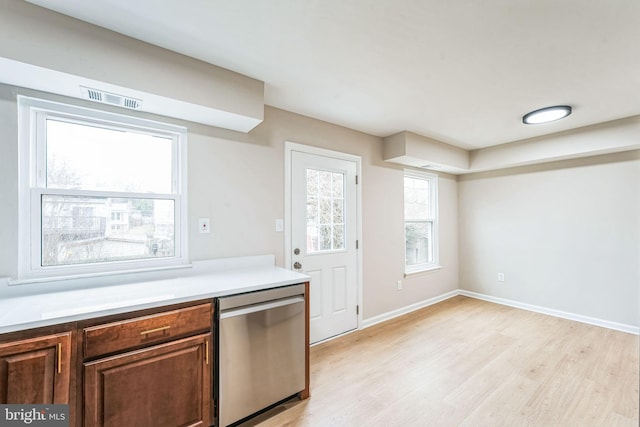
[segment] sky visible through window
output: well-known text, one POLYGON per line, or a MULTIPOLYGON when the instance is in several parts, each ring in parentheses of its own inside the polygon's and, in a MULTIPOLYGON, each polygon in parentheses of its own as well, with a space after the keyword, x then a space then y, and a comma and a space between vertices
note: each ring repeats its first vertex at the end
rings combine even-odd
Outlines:
POLYGON ((47 119, 47 188, 58 188, 169 194, 172 188, 171 181, 172 139, 149 135, 90 126, 47 119))

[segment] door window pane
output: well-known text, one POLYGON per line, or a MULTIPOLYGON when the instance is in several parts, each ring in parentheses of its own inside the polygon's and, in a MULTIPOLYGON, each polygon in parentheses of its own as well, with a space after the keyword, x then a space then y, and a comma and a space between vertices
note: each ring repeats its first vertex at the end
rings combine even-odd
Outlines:
POLYGON ((325 197, 321 197, 323 198, 318 198, 319 202, 319 224, 330 225, 332 222, 332 199, 325 197))
POLYGON ((117 198, 79 196, 64 196, 42 195, 42 266, 70 265, 100 262, 167 257, 174 257, 175 249, 174 226, 174 201, 162 199, 117 198))
POLYGON ((345 248, 344 241, 345 227, 344 220, 345 214, 344 185, 344 174, 316 169, 306 169, 307 186, 307 253, 340 250, 345 248))
POLYGON ((342 174, 333 174, 332 177, 332 193, 333 197, 338 198, 343 198, 344 186, 344 175, 342 174))

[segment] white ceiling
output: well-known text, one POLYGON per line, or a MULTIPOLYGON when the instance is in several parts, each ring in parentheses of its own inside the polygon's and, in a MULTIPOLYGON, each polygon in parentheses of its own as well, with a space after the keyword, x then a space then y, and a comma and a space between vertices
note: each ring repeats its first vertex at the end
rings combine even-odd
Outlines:
POLYGON ((640 114, 640 0, 587 1, 583 0, 348 0, 188 0, 28 0, 34 3, 118 32, 264 81, 266 104, 383 137, 406 130, 468 149, 485 147, 640 114), (521 125, 521 115, 534 109, 557 104, 572 104, 575 113, 563 121, 537 126, 521 125))

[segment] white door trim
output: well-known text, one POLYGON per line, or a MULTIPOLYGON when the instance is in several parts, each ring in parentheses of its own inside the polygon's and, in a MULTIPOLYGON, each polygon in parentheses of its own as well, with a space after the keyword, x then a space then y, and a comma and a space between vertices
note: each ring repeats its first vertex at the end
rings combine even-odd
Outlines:
POLYGON ((356 174, 358 178, 358 184, 356 187, 356 237, 359 242, 356 261, 357 289, 357 303, 359 307, 357 318, 357 329, 361 329, 363 318, 363 306, 362 291, 363 287, 362 274, 363 245, 362 242, 362 191, 361 156, 354 155, 321 148, 309 146, 289 141, 285 141, 284 145, 285 183, 284 193, 285 197, 285 202, 284 221, 285 225, 284 232, 284 265, 286 269, 291 269, 292 258, 291 254, 292 250, 291 240, 292 236, 292 204, 291 195, 292 152, 296 151, 304 153, 311 154, 343 160, 351 161, 356 163, 356 174))

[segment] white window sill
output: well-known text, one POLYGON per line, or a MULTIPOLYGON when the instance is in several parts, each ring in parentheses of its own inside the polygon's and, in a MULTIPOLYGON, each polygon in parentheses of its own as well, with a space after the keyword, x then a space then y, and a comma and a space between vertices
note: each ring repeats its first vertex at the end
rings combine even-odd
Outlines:
POLYGON ((420 268, 413 269, 409 271, 405 271, 404 276, 405 278, 434 272, 439 270, 443 267, 440 265, 429 265, 431 266, 427 266, 420 268))
POLYGON ((11 286, 20 285, 56 283, 67 283, 70 281, 76 281, 81 282, 87 280, 91 280, 102 279, 106 281, 110 279, 116 281, 123 278, 128 278, 133 275, 144 278, 145 275, 162 274, 166 271, 179 269, 192 268, 192 264, 188 263, 186 264, 181 264, 134 269, 124 270, 104 271, 92 273, 83 273, 54 276, 33 276, 19 279, 7 278, 7 285, 11 286))

